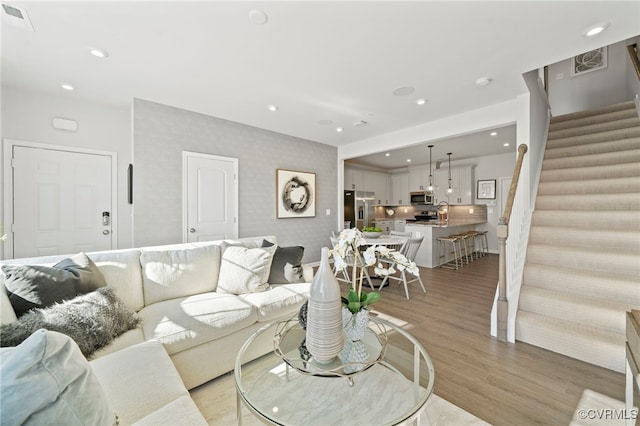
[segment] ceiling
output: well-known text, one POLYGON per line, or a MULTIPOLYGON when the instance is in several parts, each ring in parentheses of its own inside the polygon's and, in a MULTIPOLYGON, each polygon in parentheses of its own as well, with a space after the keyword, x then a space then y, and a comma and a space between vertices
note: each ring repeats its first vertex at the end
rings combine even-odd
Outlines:
POLYGON ((3 12, 2 39, 2 85, 130 108, 133 97, 148 100, 331 145, 340 146, 514 98, 525 91, 522 73, 634 36, 640 32, 640 1, 518 1, 504 2, 466 1, 355 1, 223 2, 219 1, 39 2, 2 1, 27 11, 35 32, 5 24, 3 12), (594 37, 584 37, 585 30, 600 21, 608 24, 607 30, 594 37), (100 59, 89 54, 90 47, 108 51, 108 58, 100 59), (394 95, 396 88, 412 87, 414 92, 400 96, 394 95), (477 78, 490 78, 490 85, 476 86, 477 78), (63 91, 59 83, 70 83, 76 90, 63 91), (426 99, 424 106, 415 104, 418 98, 426 99), (266 105, 277 105, 277 111, 269 111, 266 105))

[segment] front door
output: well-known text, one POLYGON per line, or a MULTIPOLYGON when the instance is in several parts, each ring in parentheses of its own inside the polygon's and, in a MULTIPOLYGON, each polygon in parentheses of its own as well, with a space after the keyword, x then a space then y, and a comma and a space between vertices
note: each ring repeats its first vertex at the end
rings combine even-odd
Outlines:
POLYGON ((112 156, 104 155, 13 145, 13 257, 17 258, 105 250, 111 249, 113 244, 112 213, 112 156))
POLYGON ((183 185, 184 199, 184 234, 183 241, 188 242, 208 241, 237 238, 238 234, 237 212, 238 208, 238 186, 237 179, 238 163, 237 159, 190 152, 183 152, 184 181, 183 185))

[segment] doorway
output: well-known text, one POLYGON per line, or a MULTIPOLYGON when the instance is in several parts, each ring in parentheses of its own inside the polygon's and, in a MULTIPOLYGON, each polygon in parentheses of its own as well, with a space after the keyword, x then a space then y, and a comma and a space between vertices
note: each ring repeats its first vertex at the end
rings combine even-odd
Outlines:
POLYGON ((184 151, 183 156, 183 242, 193 242, 210 241, 234 238, 238 238, 238 159, 184 151))
POLYGON ((8 237, 4 246, 6 258, 19 258, 107 250, 117 247, 117 218, 114 213, 117 199, 115 174, 117 161, 117 153, 21 141, 5 140, 4 178, 5 184, 4 231, 8 237))

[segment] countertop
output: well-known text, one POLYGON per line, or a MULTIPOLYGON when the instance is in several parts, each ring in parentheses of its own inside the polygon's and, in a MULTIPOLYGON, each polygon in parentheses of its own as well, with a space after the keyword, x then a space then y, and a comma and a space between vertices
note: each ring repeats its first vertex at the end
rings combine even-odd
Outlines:
POLYGON ((450 227, 471 225, 482 224, 486 223, 486 221, 452 221, 445 223, 438 221, 407 221, 406 226, 421 226, 434 227, 445 228, 450 227))

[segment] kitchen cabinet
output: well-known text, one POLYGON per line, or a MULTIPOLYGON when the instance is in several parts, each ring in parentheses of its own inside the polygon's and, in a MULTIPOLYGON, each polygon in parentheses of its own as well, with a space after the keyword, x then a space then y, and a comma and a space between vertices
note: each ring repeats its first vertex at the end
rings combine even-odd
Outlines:
POLYGON ((428 187, 429 181, 429 165, 418 165, 414 166, 408 166, 409 182, 409 192, 420 191, 424 191, 428 187))
POLYGON ((405 232, 406 222, 406 220, 396 219, 397 220, 393 220, 393 229, 394 231, 405 232))
POLYGON ((436 204, 442 201, 446 201, 450 204, 474 204, 474 175, 475 165, 466 165, 464 166, 455 166, 451 168, 451 176, 453 193, 447 196, 448 182, 448 168, 439 169, 434 172, 434 181, 436 185, 435 198, 434 203, 436 204))
POLYGON ((374 226, 375 226, 382 229, 383 230, 383 234, 388 235, 393 228, 394 224, 394 221, 390 220, 384 220, 382 221, 376 221, 374 222, 374 226))
POLYGON ((409 173, 391 174, 391 204, 400 205, 406 205, 410 204, 409 195, 409 173))
POLYGON ((361 170, 353 169, 349 169, 345 168, 344 173, 344 190, 358 190, 365 191, 364 184, 364 172, 361 170))
POLYGON ((391 204, 391 182, 390 175, 383 173, 350 168, 345 167, 344 174, 344 190, 357 190, 361 191, 374 192, 376 199, 373 204, 391 204))

